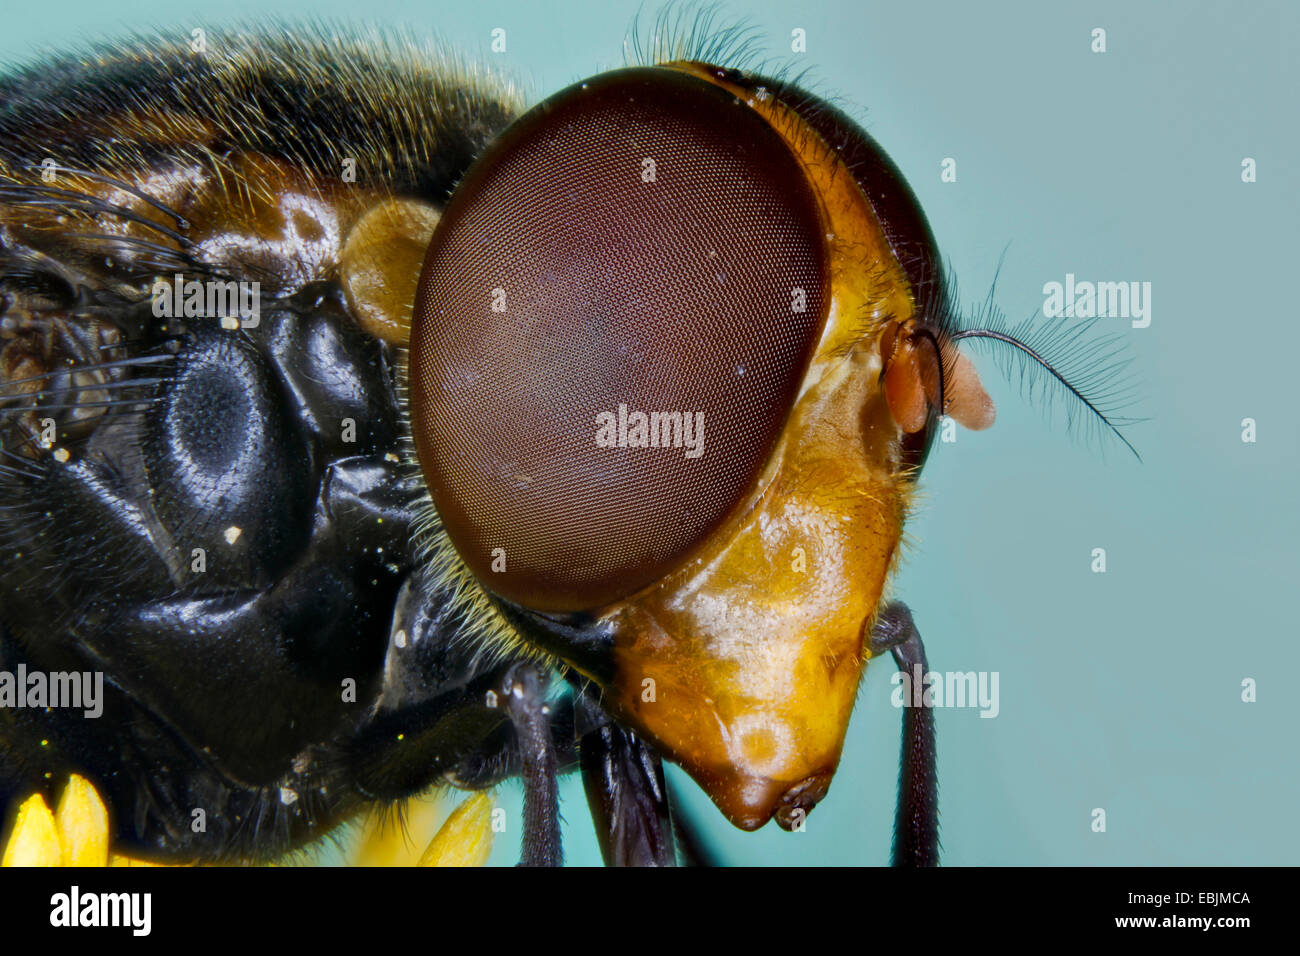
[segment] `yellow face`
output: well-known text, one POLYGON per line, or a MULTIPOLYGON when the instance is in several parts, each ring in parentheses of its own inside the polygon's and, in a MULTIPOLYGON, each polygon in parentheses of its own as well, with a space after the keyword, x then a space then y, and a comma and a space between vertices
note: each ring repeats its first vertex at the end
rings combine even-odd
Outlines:
MULTIPOLYGON (((913 323, 917 309, 906 277, 858 184, 837 156, 824 148, 788 107, 774 99, 761 100, 705 65, 677 65, 750 100, 795 152, 820 201, 827 242, 830 300, 822 335, 783 433, 750 502, 713 536, 695 559, 615 609, 616 708, 694 776, 733 823, 754 830, 773 816, 789 828, 824 795, 838 763, 857 689, 869 655, 867 638, 899 548, 913 477, 900 449, 903 427, 884 386, 882 339, 913 323)), ((924 426, 928 407, 907 421, 913 432, 924 426)), ((908 373, 921 385, 915 364, 908 373)))
MULTIPOLYGON (((906 280, 856 183, 826 149, 797 149, 802 124, 782 103, 768 99, 753 106, 789 143, 819 198, 827 240, 830 297, 824 329, 783 433, 750 502, 710 539, 697 557, 613 611, 617 681, 613 700, 626 719, 688 769, 733 823, 748 830, 763 825, 775 812, 786 826, 823 796, 836 767, 866 658, 865 641, 899 545, 910 485, 899 458, 898 431, 882 392, 879 329, 915 311, 906 280)), ((748 97, 750 93, 715 77, 710 69, 683 63, 678 67, 748 97)))
POLYGON ((790 826, 794 809, 807 810, 823 795, 836 766, 868 651, 864 644, 898 547, 910 487, 889 464, 893 452, 881 438, 894 428, 877 384, 879 358, 864 350, 831 362, 797 404, 756 501, 724 526, 693 561, 613 610, 617 680, 611 696, 619 714, 691 772, 735 825, 753 830, 777 812, 779 821, 790 826))
MULTIPOLYGON (((785 150, 782 189, 810 196, 820 289, 813 297, 819 310, 795 367, 794 386, 772 400, 770 438, 743 485, 688 545, 655 562, 642 560, 585 581, 575 567, 601 568, 605 540, 641 531, 619 523, 597 534, 588 554, 563 535, 546 538, 551 564, 532 560, 512 578, 511 561, 533 541, 514 547, 501 527, 486 535, 473 511, 480 498, 512 507, 511 487, 524 495, 585 450, 566 454, 562 438, 512 450, 468 480, 462 473, 467 458, 493 460, 490 419, 471 429, 460 420, 488 406, 491 419, 528 413, 496 404, 490 390, 462 399, 468 367, 491 358, 449 329, 476 322, 474 339, 514 342, 531 335, 498 391, 552 348, 536 313, 505 304, 496 320, 460 314, 446 304, 479 295, 493 280, 480 274, 448 278, 448 266, 482 244, 455 235, 483 217, 469 199, 443 216, 451 235, 435 234, 417 303, 411 351, 415 442, 448 533, 485 588, 512 604, 601 636, 595 663, 590 648, 547 647, 602 686, 602 705, 694 776, 734 825, 753 830, 774 817, 789 829, 824 796, 835 771, 869 650, 867 641, 898 550, 919 458, 915 449, 941 411, 974 428, 992 423, 992 408, 973 370, 945 340, 917 286, 918 270, 899 261, 900 225, 887 230, 880 219, 910 195, 901 181, 887 183, 894 196, 878 210, 860 176, 795 107, 751 79, 703 64, 685 62, 637 72, 635 91, 569 91, 555 108, 571 124, 587 123, 582 96, 604 97, 589 112, 604 116, 610 101, 643 102, 657 81, 674 85, 676 96, 700 95, 699 109, 735 110, 737 125, 761 123, 767 149, 785 150), (465 358, 449 370, 430 372, 424 362, 444 362, 449 352, 465 358), (455 448, 456 435, 472 431, 478 444, 455 448), (494 475, 503 486, 483 491, 494 475)), ((499 288, 506 302, 544 301, 559 266, 550 266, 544 279, 513 277, 499 288)), ((714 312, 703 309, 671 327, 706 351, 714 312)), ((552 417, 581 419, 597 406, 555 406, 544 377, 529 385, 552 417)), ((647 194, 674 166, 629 153, 627 166, 651 171, 647 194)), ((490 170, 525 164, 507 150, 479 163, 490 170)), ((628 284, 590 296, 621 301, 645 291, 628 284)), ((708 245, 722 282, 731 252, 708 245)), ((494 195, 506 190, 486 174, 469 185, 494 195)), ((682 227, 674 226, 654 238, 670 250, 682 227)), ((622 333, 635 342, 638 325, 623 331, 615 321, 601 344, 622 333)), ((671 479, 709 487, 685 466, 671 479)), ((613 481, 598 465, 587 476, 593 484, 613 481)), ((569 514, 546 501, 537 506, 550 517, 569 514)), ((621 204, 638 202, 639 188, 619 193, 621 204)), ((564 394, 584 388, 580 379, 565 384, 564 394)), ((928 233, 901 240, 929 243, 928 233)))

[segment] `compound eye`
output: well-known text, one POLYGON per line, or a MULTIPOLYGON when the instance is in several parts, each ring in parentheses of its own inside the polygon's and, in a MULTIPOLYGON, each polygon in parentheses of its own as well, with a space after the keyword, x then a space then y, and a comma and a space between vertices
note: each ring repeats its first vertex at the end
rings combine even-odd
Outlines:
POLYGON ((447 533, 465 561, 491 591, 536 611, 592 610, 637 591, 683 563, 752 492, 786 421, 825 319, 828 297, 822 213, 798 159, 772 127, 733 95, 693 75, 648 67, 610 73, 570 88, 525 115, 479 159, 445 209, 427 253, 412 323, 410 378, 414 433, 422 467, 447 533))

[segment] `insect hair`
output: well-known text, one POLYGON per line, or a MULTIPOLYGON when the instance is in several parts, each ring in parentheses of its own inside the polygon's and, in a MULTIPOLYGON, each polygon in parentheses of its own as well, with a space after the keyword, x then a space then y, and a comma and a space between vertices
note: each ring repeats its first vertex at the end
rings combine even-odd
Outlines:
MULTIPOLYGON (((952 310, 945 333, 949 342, 965 342, 994 354, 1007 380, 1018 387, 1027 401, 1041 406, 1049 418, 1059 405, 1065 413, 1068 432, 1083 431, 1088 443, 1109 437, 1119 440, 1140 461, 1140 454, 1122 430, 1143 420, 1121 414, 1136 401, 1136 385, 1129 371, 1132 363, 1119 333, 1093 334, 1098 318, 1075 319, 1065 316, 1040 321, 1038 311, 1014 324, 995 303, 996 287, 1002 264, 1001 259, 985 298, 966 313, 956 311, 959 294, 952 268, 948 265, 946 301, 952 310)), ((945 375, 952 376, 952 357, 944 361, 945 375)))
POLYGON ((664 4, 654 17, 647 34, 642 27, 644 8, 638 10, 624 43, 625 59, 629 65, 649 66, 678 61, 707 62, 726 66, 733 69, 755 71, 763 66, 760 43, 761 33, 757 28, 743 21, 722 22, 722 7, 717 3, 682 2, 664 4))
MULTIPOLYGON (((643 16, 644 10, 639 10, 624 42, 625 62, 630 66, 657 66, 672 63, 693 63, 714 65, 747 85, 761 86, 793 110, 809 117, 831 109, 842 109, 848 114, 861 113, 818 79, 814 68, 791 59, 767 56, 762 45, 763 32, 749 21, 725 19, 722 4, 697 0, 672 1, 661 7, 651 21, 643 16)), ((827 144, 804 122, 782 130, 793 137, 795 147, 834 158, 834 144, 827 144)))
POLYGON ((337 178, 344 159, 355 159, 358 185, 391 187, 395 193, 443 196, 450 167, 458 168, 513 118, 522 103, 514 85, 433 43, 401 30, 347 27, 318 19, 304 25, 275 22, 206 32, 207 52, 197 53, 189 46, 189 36, 136 34, 120 41, 94 43, 77 54, 40 57, 0 78, 0 171, 19 179, 27 166, 51 155, 83 168, 147 172, 158 162, 159 141, 194 144, 183 150, 170 147, 175 161, 218 166, 227 150, 255 150, 281 159, 318 177, 337 178), (114 135, 88 136, 68 130, 99 129, 105 117, 115 118, 114 135), (295 136, 282 136, 285 117, 295 117, 295 136), (77 84, 77 98, 52 95, 70 84, 77 84), (99 72, 86 74, 86 62, 102 63, 99 72), (456 156, 450 165, 442 154, 449 150, 456 156))
POLYGON ((422 586, 438 592, 438 600, 450 608, 451 613, 466 623, 452 637, 474 652, 476 660, 486 667, 500 665, 508 659, 529 659, 558 664, 551 655, 523 641, 513 626, 508 623, 459 554, 447 533, 424 479, 415 444, 410 409, 409 350, 403 348, 399 356, 396 386, 400 419, 399 443, 400 467, 408 477, 418 482, 422 492, 413 505, 415 515, 412 524, 413 558, 417 566, 423 569, 422 586))

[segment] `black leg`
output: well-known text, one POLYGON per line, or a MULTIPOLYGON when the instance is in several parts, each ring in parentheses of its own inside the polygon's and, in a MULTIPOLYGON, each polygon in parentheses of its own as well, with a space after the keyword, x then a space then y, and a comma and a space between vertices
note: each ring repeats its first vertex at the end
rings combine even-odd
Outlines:
POLYGON ((578 743, 584 785, 604 860, 607 866, 672 866, 676 864, 671 817, 662 766, 658 757, 632 732, 612 721, 599 706, 589 684, 577 694, 575 724, 583 733, 578 743))
POLYGON ((562 851, 558 794, 558 757, 552 734, 550 708, 546 699, 548 676, 542 666, 532 663, 522 663, 510 667, 502 684, 499 704, 509 716, 517 736, 525 798, 524 811, 524 831, 520 866, 561 866, 562 851))
POLYGON ((923 704, 924 680, 928 667, 922 642, 909 609, 902 602, 890 602, 879 615, 870 641, 874 655, 889 649, 909 681, 904 685, 914 689, 916 693, 907 695, 903 715, 902 746, 892 865, 900 867, 931 867, 939 864, 938 807, 936 760, 936 736, 933 710, 923 704), (913 706, 916 696, 922 699, 922 706, 913 706))
POLYGON ((695 821, 685 808, 676 789, 670 783, 667 788, 675 837, 680 857, 681 865, 688 867, 714 867, 722 865, 705 842, 695 821))

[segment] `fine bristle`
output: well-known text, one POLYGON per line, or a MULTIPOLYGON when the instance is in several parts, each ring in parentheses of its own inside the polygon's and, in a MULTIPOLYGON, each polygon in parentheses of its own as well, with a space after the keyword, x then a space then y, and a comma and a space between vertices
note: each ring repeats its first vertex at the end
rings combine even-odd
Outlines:
MULTIPOLYGON (((491 666, 513 659, 532 659, 556 664, 551 655, 525 642, 505 619, 461 558, 446 532, 431 496, 426 489, 413 506, 417 514, 413 522, 414 554, 416 565, 424 569, 423 579, 429 587, 437 589, 440 601, 449 602, 453 613, 468 624, 455 637, 473 649, 482 663, 491 666)), ((402 469, 409 475, 423 475, 412 434, 409 398, 408 351, 403 350, 398 365, 400 370, 396 386, 401 417, 401 430, 399 442, 402 469)))
MULTIPOLYGON (((1028 402, 1041 406, 1049 417, 1059 404, 1063 406, 1069 432, 1082 431, 1087 442, 1110 438, 1118 439, 1140 461, 1140 454, 1122 430, 1143 420, 1122 414, 1136 402, 1136 386, 1128 370, 1132 362, 1119 333, 1094 334, 1098 319, 1040 318, 1038 312, 1013 325, 994 303, 997 278, 996 273, 986 298, 967 314, 953 316, 951 341, 969 343, 993 352, 1009 382, 1018 386, 1028 402)), ((950 267, 948 303, 960 301, 950 267)))

